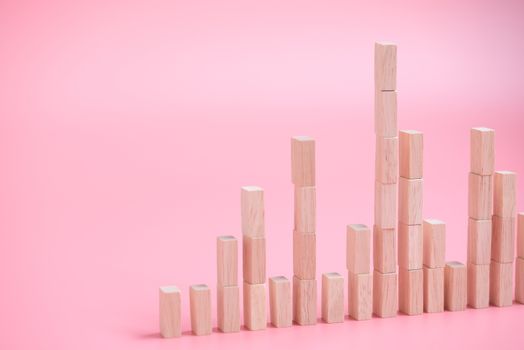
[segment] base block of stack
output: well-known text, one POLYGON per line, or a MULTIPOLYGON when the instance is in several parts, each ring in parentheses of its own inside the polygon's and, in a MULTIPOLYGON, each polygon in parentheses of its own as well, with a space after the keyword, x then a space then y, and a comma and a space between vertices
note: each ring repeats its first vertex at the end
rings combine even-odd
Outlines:
POLYGON ((490 293, 489 298, 491 304, 500 307, 507 306, 511 306, 513 301, 513 262, 509 263, 501 263, 492 261, 490 267, 490 293))
POLYGON ((239 287, 235 285, 236 286, 219 286, 217 292, 217 301, 218 329, 224 333, 237 332, 240 330, 240 306, 239 287))
POLYGON ((293 309, 294 321, 300 325, 311 325, 316 324, 317 320, 317 283, 316 279, 301 279, 294 275, 293 280, 293 309))
POLYGON ((203 284, 193 285, 190 288, 190 312, 192 332, 196 335, 206 335, 211 334, 212 327, 211 314, 211 295, 209 287, 203 284))
POLYGON ((515 262, 516 266, 515 267, 515 301, 519 303, 524 304, 524 259, 522 258, 517 258, 515 262))
POLYGON ((490 280, 490 265, 478 265, 469 263, 467 269, 468 276, 467 281, 467 296, 469 306, 476 309, 481 308, 485 308, 489 306, 490 280))
POLYGON ((399 311, 408 315, 417 315, 422 314, 423 310, 423 269, 412 270, 408 270, 400 267, 399 272, 399 311))
POLYGON ((270 317, 272 325, 278 328, 289 327, 292 325, 292 301, 291 284, 289 280, 283 276, 277 276, 269 279, 270 301, 270 317))
POLYGON ((397 290, 398 276, 396 272, 390 273, 382 273, 375 270, 373 273, 373 313, 377 316, 383 318, 396 316, 398 311, 398 295, 397 290))
POLYGON ((423 270, 424 272, 424 311, 428 313, 440 312, 444 311, 444 267, 430 268, 424 266, 423 270))
POLYGON ((161 335, 165 338, 180 337, 181 335, 181 301, 180 290, 175 286, 168 286, 159 288, 159 304, 160 326, 161 335))
POLYGON ((362 273, 360 274, 348 272, 348 300, 349 316, 356 320, 366 320, 371 319, 373 311, 373 273, 362 273))
POLYGON ((267 328, 266 303, 266 291, 265 284, 251 284, 244 281, 243 288, 244 321, 244 324, 248 330, 259 330, 267 328))
POLYGON ((464 264, 457 262, 447 262, 445 268, 445 309, 449 311, 462 311, 466 309, 467 301, 467 270, 464 264))

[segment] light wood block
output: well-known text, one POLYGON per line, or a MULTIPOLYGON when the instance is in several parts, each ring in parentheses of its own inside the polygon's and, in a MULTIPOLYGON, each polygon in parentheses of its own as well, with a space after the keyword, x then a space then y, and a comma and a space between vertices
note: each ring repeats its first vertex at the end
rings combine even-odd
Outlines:
POLYGON ((492 175, 487 175, 483 176, 472 173, 469 173, 468 188, 468 211, 469 217, 478 220, 487 220, 491 219, 493 204, 493 194, 492 175))
POLYGON ((243 288, 243 297, 244 325, 249 330, 259 330, 266 329, 267 325, 266 304, 266 288, 265 284, 251 284, 244 281, 243 288))
POLYGON ((482 127, 471 128, 470 135, 470 168, 471 172, 480 175, 492 175, 494 171, 494 159, 495 149, 494 144, 495 134, 493 129, 482 127))
POLYGON ((421 269, 423 264, 423 232, 422 225, 408 225, 399 223, 398 242, 398 266, 410 270, 421 269))
POLYGON ((398 182, 398 175, 398 137, 377 137, 376 140, 375 165, 375 179, 380 182, 390 184, 398 182))
POLYGON ((485 264, 489 264, 491 260, 492 223, 491 220, 476 220, 470 218, 468 222, 468 263, 480 265, 485 264))
POLYGON ((399 183, 399 222, 410 225, 417 225, 422 224, 422 215, 423 193, 423 179, 407 179, 400 176, 399 183))
POLYGON ((370 230, 367 226, 360 224, 347 225, 346 244, 347 242, 346 257, 346 266, 348 270, 354 273, 370 273, 370 243, 371 237, 370 230))
POLYGON ((237 285, 238 281, 238 241, 236 237, 232 236, 219 236, 217 239, 217 286, 231 286, 237 285))
POLYGON ((514 261, 515 255, 515 218, 511 217, 504 218, 494 215, 492 218, 492 228, 491 259, 500 263, 509 263, 514 261))
POLYGON ((380 90, 396 90, 397 60, 397 45, 390 42, 376 42, 374 52, 375 89, 380 90))
POLYGON ((518 257, 515 262, 516 264, 515 269, 516 267, 515 278, 515 301, 521 304, 524 304, 524 259, 518 257))
POLYGON ((442 221, 434 219, 428 219, 423 221, 423 264, 429 268, 439 268, 445 266, 445 234, 446 230, 445 223, 442 221))
POLYGON ((252 237, 243 235, 243 281, 252 284, 256 284, 265 283, 266 277, 266 241, 265 237, 252 237))
POLYGON ((462 311, 466 309, 467 301, 467 270, 465 265, 459 262, 447 262, 445 268, 445 288, 444 305, 446 310, 451 311, 462 311))
POLYGON ((429 268, 425 266, 423 267, 424 279, 424 312, 431 313, 440 312, 444 311, 444 267, 433 268, 429 268))
POLYGON ((292 174, 292 183, 296 186, 315 186, 315 142, 313 138, 306 136, 296 136, 291 138, 291 152, 292 174))
POLYGON ((401 130, 399 133, 399 149, 400 155, 399 157, 400 161, 399 172, 401 177, 408 179, 421 179, 423 176, 423 132, 412 130, 401 130))
POLYGON ((381 91, 377 90, 375 93, 375 112, 374 110, 375 133, 377 137, 385 137, 389 138, 393 137, 397 137, 398 133, 397 108, 397 95, 396 91, 381 91))
POLYGON ((242 232, 244 236, 259 237, 263 237, 265 234, 264 211, 264 192, 262 188, 257 186, 245 186, 241 188, 241 210, 242 232))
POLYGON ((396 316, 398 311, 398 294, 397 290, 398 276, 396 272, 390 273, 382 273, 375 270, 373 273, 373 313, 377 316, 383 318, 396 316))
POLYGON ((490 264, 482 265, 468 264, 468 276, 467 283, 468 305, 473 308, 477 309, 482 308, 487 308, 489 304, 490 276, 490 264))
POLYGON ((322 276, 322 302, 321 306, 322 318, 326 323, 339 323, 344 321, 344 278, 339 274, 334 272, 332 273, 324 273, 322 276))
POLYGON ((293 267, 294 275, 301 279, 316 279, 316 234, 312 233, 301 233, 294 230, 293 237, 293 267))
POLYGON ((490 304, 501 307, 507 306, 511 306, 513 302, 513 295, 514 291, 513 282, 513 262, 507 263, 500 263, 492 260, 490 267, 490 304))
POLYGON ((399 268, 399 308, 400 312, 410 315, 418 315, 423 313, 423 283, 424 281, 422 269, 410 270, 403 268, 399 268))
POLYGON ((350 271, 348 273, 348 300, 349 316, 356 320, 366 320, 371 319, 373 310, 372 304, 373 302, 373 273, 365 273, 357 274, 350 271))
POLYGON ((496 171, 494 177, 494 195, 493 214, 502 217, 515 217, 516 213, 516 173, 509 171, 496 171))
POLYGON ((381 228, 395 228, 397 221, 397 184, 383 184, 377 181, 375 183, 374 221, 374 224, 381 228))
POLYGON ((294 321, 300 325, 311 325, 316 324, 317 318, 317 283, 315 279, 301 279, 294 275, 293 280, 293 307, 294 321))
POLYGON ((517 222, 518 220, 517 227, 517 256, 521 258, 524 258, 524 213, 520 213, 519 212, 517 222))
POLYGON ((270 317, 272 325, 278 328, 289 327, 292 325, 292 300, 291 283, 285 276, 277 276, 269 279, 270 301, 270 317))
POLYGON ((240 329, 240 307, 239 286, 236 285, 232 286, 218 286, 217 291, 217 321, 219 330, 225 333, 238 332, 240 329))
POLYGON ((306 233, 312 233, 316 232, 316 188, 312 186, 299 187, 295 186, 294 195, 294 225, 295 231, 306 233))
POLYGON ((211 322, 211 293, 209 287, 204 284, 190 285, 190 315, 192 332, 197 336, 211 334, 212 327, 211 322))
POLYGON ((179 289, 175 286, 159 287, 159 311, 160 331, 163 338, 181 337, 181 294, 179 289))
POLYGON ((397 261, 396 256, 396 246, 397 242, 395 229, 381 229, 374 225, 373 238, 373 249, 374 269, 379 272, 384 273, 389 273, 396 272, 397 261))

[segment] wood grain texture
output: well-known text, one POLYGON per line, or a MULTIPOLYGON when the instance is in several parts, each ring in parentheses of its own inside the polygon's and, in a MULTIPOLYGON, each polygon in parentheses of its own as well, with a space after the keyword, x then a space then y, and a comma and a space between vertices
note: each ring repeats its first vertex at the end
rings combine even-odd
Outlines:
POLYGON ((375 165, 375 179, 380 182, 390 184, 398 182, 398 169, 399 163, 398 156, 399 152, 398 147, 398 137, 377 137, 376 140, 375 165))
POLYGON ((398 309, 398 295, 397 291, 398 275, 396 272, 390 273, 382 273, 375 270, 373 273, 373 314, 381 318, 393 317, 397 315, 398 309))
POLYGON ((423 265, 429 268, 443 268, 445 264, 445 243, 446 227, 444 222, 436 219, 426 219, 423 223, 423 265))
POLYGON ((468 213, 470 218, 481 220, 487 220, 491 219, 493 208, 493 190, 492 175, 487 175, 483 176, 472 173, 469 173, 468 184, 468 213))
POLYGON ((217 286, 217 321, 219 330, 225 333, 238 332, 240 329, 240 303, 239 288, 238 284, 233 286, 217 286))
POLYGON ((313 186, 309 186, 301 187, 295 186, 294 193, 294 227, 295 231, 306 233, 316 233, 316 188, 313 186))
POLYGON ((409 270, 404 268, 399 268, 399 311, 408 315, 418 315, 423 313, 423 283, 424 281, 422 268, 413 270, 409 270))
POLYGON ((514 275, 513 272, 513 262, 507 263, 500 263, 492 260, 490 267, 490 289, 489 293, 490 304, 500 307, 511 306, 513 302, 513 295, 514 291, 513 280, 514 275))
POLYGON ((267 325, 266 304, 266 288, 265 284, 252 284, 245 282, 243 284, 243 302, 244 324, 247 329, 252 331, 266 329, 267 325))
POLYGON ((409 179, 421 179, 423 176, 423 133, 415 130, 401 130, 399 133, 399 172, 400 176, 409 179))
POLYGON ((396 90, 397 62, 397 46, 395 43, 387 42, 376 42, 374 50, 374 62, 375 88, 378 90, 396 90))
POLYGON ((424 312, 431 313, 440 312, 444 311, 444 267, 430 268, 423 266, 424 280, 424 312))
POLYGON ((349 316, 356 320, 367 320, 371 319, 373 310, 372 303, 373 305, 373 273, 361 273, 359 274, 348 271, 348 302, 349 316))
POLYGON ((521 258, 524 258, 524 212, 518 214, 517 225, 517 256, 521 258))
POLYGON ((371 244, 370 246, 371 237, 370 230, 367 226, 360 224, 347 225, 346 240, 346 266, 348 270, 354 273, 370 273, 370 252, 371 244))
POLYGON ((467 270, 465 265, 459 262, 447 262, 445 268, 445 279, 444 286, 445 284, 444 305, 445 309, 449 311, 462 311, 466 309, 467 301, 467 270))
POLYGON ((301 233, 294 230, 293 237, 293 267, 294 275, 302 279, 316 279, 316 233, 301 233))
POLYGON ((495 146, 494 145, 495 133, 493 129, 482 127, 471 128, 470 135, 470 172, 480 175, 492 175, 494 171, 495 146))
POLYGON ((238 281, 238 241, 236 237, 232 236, 219 236, 217 239, 217 286, 231 286, 237 285, 238 281))
POLYGON ((289 327, 292 325, 292 300, 291 283, 285 276, 277 276, 269 279, 270 301, 270 317, 272 325, 278 328, 289 327))
POLYGON ((296 186, 315 186, 315 141, 313 138, 306 136, 296 136, 291 138, 291 145, 292 183, 296 186))
POLYGON ((257 186, 245 186, 241 188, 241 212, 242 234, 246 236, 257 237, 263 237, 265 233, 264 204, 264 192, 262 188, 257 186))
POLYGON ((200 336, 201 335, 210 335, 212 330, 211 311, 211 293, 209 287, 203 284, 199 284, 190 286, 190 310, 191 326, 193 334, 200 336))
POLYGON ((398 266, 410 270, 421 269, 423 264, 423 232, 422 225, 408 225, 399 223, 398 234, 398 266))
POLYGON ((397 106, 397 91, 381 91, 377 90, 375 93, 375 107, 374 114, 375 132, 377 137, 385 137, 389 138, 398 136, 397 106))
POLYGON ((293 280, 293 318, 296 323, 300 325, 311 325, 316 324, 317 320, 317 283, 316 279, 301 279, 294 275, 293 280))
POLYGON ((515 301, 521 304, 524 304, 524 259, 517 257, 515 263, 515 301))
POLYGON ((159 313, 160 332, 163 338, 181 337, 181 294, 179 289, 175 286, 159 287, 159 313))
POLYGON ((253 237, 243 235, 243 280, 248 283, 255 284, 265 283, 266 277, 266 241, 265 237, 253 237))
POLYGON ((480 265, 483 264, 489 264, 491 260, 492 223, 491 220, 476 220, 470 218, 468 221, 468 248, 467 252, 468 258, 468 263, 480 265))
POLYGON ((496 171, 494 177, 494 191, 493 214, 502 217, 516 217, 516 173, 509 171, 496 171))
POLYGON ((490 264, 482 265, 478 265, 469 263, 467 267, 467 271, 468 275, 467 284, 468 305, 472 308, 478 309, 481 308, 487 308, 489 305, 490 281, 490 264))
POLYGON ((389 228, 396 228, 397 218, 397 184, 384 184, 377 181, 375 183, 374 220, 374 224, 378 227, 386 229, 389 228))
POLYGON ((325 273, 322 275, 321 308, 321 313, 323 321, 327 323, 339 323, 344 321, 344 277, 334 271, 330 273, 325 273))
POLYGON ((399 205, 398 210, 399 218, 399 222, 410 225, 417 225, 422 224, 423 187, 423 179, 407 179, 400 176, 399 183, 399 205))
POLYGON ((373 232, 373 253, 374 269, 379 272, 384 273, 389 273, 396 272, 397 261, 396 254, 397 251, 396 246, 397 242, 395 229, 381 229, 374 225, 373 232))
POLYGON ((492 260, 502 263, 509 263, 514 261, 515 257, 515 217, 509 217, 505 218, 494 215, 492 218, 492 233, 491 256, 492 260))

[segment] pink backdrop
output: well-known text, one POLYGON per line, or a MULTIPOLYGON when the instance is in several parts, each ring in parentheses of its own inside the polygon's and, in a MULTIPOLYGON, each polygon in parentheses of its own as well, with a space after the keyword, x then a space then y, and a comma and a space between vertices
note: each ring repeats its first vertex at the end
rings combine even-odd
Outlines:
MULTIPOLYGON (((372 224, 374 161, 373 107, 373 42, 384 39, 398 42, 399 126, 425 132, 425 179, 424 216, 447 221, 447 259, 466 261, 467 181, 470 126, 488 126, 496 129, 496 168, 518 171, 518 181, 523 184, 524 78, 524 3, 520 1, 381 1, 223 1, 180 0, 120 1, 2 1, 0 8, 0 349, 171 349, 192 346, 235 349, 281 347, 348 349, 394 346, 406 348, 523 348, 524 307, 520 306, 367 321, 315 326, 195 337, 189 335, 188 285, 208 282, 215 298, 215 236, 226 234, 240 235, 240 185, 255 184, 265 188, 268 261, 268 275, 292 275, 292 186, 290 180, 290 135, 309 134, 317 139, 318 272, 337 271, 345 274, 345 224, 352 223, 372 224), (158 286, 175 283, 183 290, 183 338, 168 340, 158 338, 158 286)), ((523 210, 524 186, 518 188, 518 207, 523 210)))

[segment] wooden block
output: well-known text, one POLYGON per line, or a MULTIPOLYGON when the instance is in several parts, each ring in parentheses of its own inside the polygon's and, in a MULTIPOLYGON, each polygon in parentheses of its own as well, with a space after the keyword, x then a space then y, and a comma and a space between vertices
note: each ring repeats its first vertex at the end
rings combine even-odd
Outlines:
POLYGON ((397 45, 390 42, 375 42, 374 60, 375 86, 376 90, 396 90, 397 60, 397 45))
POLYGON ((375 179, 380 182, 390 184, 397 183, 398 177, 398 137, 377 137, 376 140, 375 163, 375 179))
POLYGON ((218 329, 224 333, 237 332, 240 330, 240 309, 239 286, 236 285, 232 286, 218 286, 217 291, 217 311, 218 329))
POLYGON ((508 171, 496 171, 494 177, 494 195, 493 214, 502 217, 515 217, 516 213, 516 173, 508 171))
POLYGON ((301 325, 311 325, 316 324, 317 318, 317 285, 315 279, 301 279, 294 275, 293 280, 293 307, 294 321, 301 325))
POLYGON ((252 284, 256 284, 265 283, 266 277, 266 242, 265 237, 252 237, 243 235, 243 281, 252 284))
POLYGON ((445 234, 446 230, 444 222, 436 219, 428 219, 423 221, 423 264, 429 268, 437 268, 444 267, 445 263, 445 234))
POLYGON ((217 239, 217 286, 224 286, 237 285, 238 281, 238 240, 233 236, 219 236, 217 239))
POLYGON ((377 181, 375 183, 375 192, 374 215, 374 224, 381 228, 395 228, 397 221, 397 184, 383 184, 377 181))
POLYGON ((390 273, 382 273, 375 270, 373 273, 373 313, 377 316, 383 318, 396 316, 398 311, 398 299, 397 286, 398 278, 396 272, 390 273))
POLYGON ((467 301, 467 270, 465 265, 459 262, 447 262, 445 268, 445 283, 444 281, 445 288, 444 305, 446 310, 451 311, 462 311, 466 309, 467 301))
POLYGON ((291 138, 291 152, 292 174, 292 183, 296 186, 315 186, 315 142, 313 138, 306 136, 296 136, 291 138))
POLYGON ((421 179, 423 176, 423 133, 415 130, 401 130, 399 133, 399 150, 400 154, 399 159, 400 159, 399 168, 400 177, 403 177, 407 179, 421 179))
POLYGON ((399 185, 399 222, 410 225, 417 225, 422 224, 422 215, 423 193, 423 179, 407 179, 400 176, 399 185))
POLYGON ((490 265, 478 265, 469 263, 468 266, 468 278, 467 283, 468 305, 473 308, 477 309, 482 308, 487 308, 489 305, 490 274, 490 265))
POLYGON ((396 262, 396 233, 395 229, 381 229, 374 225, 373 236, 373 247, 374 269, 382 273, 389 273, 396 272, 397 263, 396 262))
POLYGON ((398 242, 398 266, 410 270, 421 269, 423 264, 423 232, 422 225, 408 225, 399 223, 398 242))
POLYGON ((371 319, 373 309, 372 305, 373 301, 373 273, 365 273, 357 274, 350 271, 348 273, 348 298, 349 316, 356 320, 366 320, 371 319))
POLYGON ((242 232, 244 236, 261 237, 265 235, 264 212, 264 192, 262 188, 255 186, 244 186, 241 190, 241 210, 242 232))
POLYGON ((440 312, 444 311, 444 267, 433 268, 429 268, 425 266, 423 267, 424 279, 424 311, 428 313, 440 312))
POLYGON ((524 212, 518 214, 517 233, 517 256, 523 258, 524 258, 524 212))
POLYGON ((291 283, 285 276, 277 276, 269 279, 270 299, 270 316, 271 322, 276 328, 289 327, 292 325, 292 304, 291 283))
POLYGON ((339 323, 344 321, 344 278, 339 274, 334 272, 332 273, 324 273, 322 276, 322 310, 322 319, 327 323, 339 323))
POLYGON ((294 275, 302 279, 316 279, 316 234, 312 233, 301 233, 294 230, 293 237, 293 267, 294 275))
POLYGON ((519 257, 516 259, 515 286, 515 301, 521 304, 524 304, 524 259, 523 259, 519 257))
POLYGON ((179 289, 175 286, 159 287, 159 312, 160 330, 161 334, 164 338, 181 337, 181 294, 179 289))
POLYGON ((399 308, 400 312, 410 315, 417 315, 422 314, 423 310, 423 269, 410 270, 403 268, 399 268, 399 308))
POLYGON ((492 260, 490 267, 490 304, 501 307, 506 306, 511 306, 513 302, 513 295, 514 291, 513 286, 513 262, 507 263, 500 263, 492 260))
POLYGON ((476 220, 470 218, 468 222, 468 263, 476 264, 478 265, 489 264, 491 260, 492 223, 491 220, 476 220))
POLYGON ((346 244, 347 242, 346 257, 346 266, 348 270, 354 273, 370 273, 370 230, 367 226, 360 224, 347 225, 346 244))
POLYGON ((491 255, 491 259, 500 263, 508 263, 513 262, 515 255, 515 217, 510 217, 504 218, 494 215, 492 218, 492 234, 491 255))
POLYGON ((316 232, 316 188, 312 186, 301 187, 295 186, 294 195, 294 225, 295 231, 306 233, 312 233, 316 232))
POLYGON ((493 129, 482 127, 475 128, 472 128, 470 132, 470 168, 471 172, 480 175, 492 175, 494 171, 494 153, 495 155, 494 140, 495 137, 493 129))
POLYGON ((266 329, 267 325, 266 306, 266 293, 265 284, 252 284, 244 282, 243 286, 244 324, 248 330, 259 330, 266 329))
POLYGON ((492 175, 481 176, 473 173, 469 173, 468 188, 468 209, 469 217, 478 220, 487 220, 491 219, 493 204, 493 194, 492 175))
POLYGON ((190 312, 192 332, 196 335, 206 335, 211 334, 211 295, 209 287, 204 284, 190 285, 190 312))
POLYGON ((375 112, 374 110, 375 133, 377 137, 397 137, 398 132, 397 117, 397 95, 396 91, 381 91, 377 90, 375 93, 375 112))

